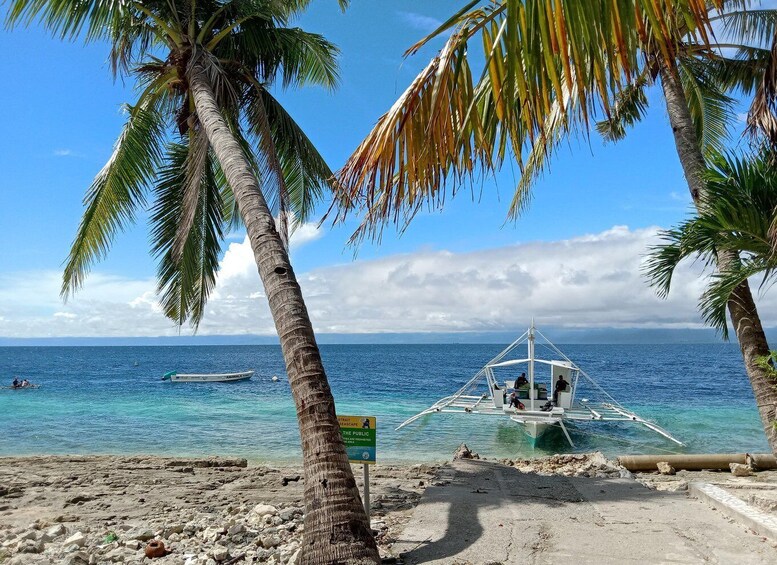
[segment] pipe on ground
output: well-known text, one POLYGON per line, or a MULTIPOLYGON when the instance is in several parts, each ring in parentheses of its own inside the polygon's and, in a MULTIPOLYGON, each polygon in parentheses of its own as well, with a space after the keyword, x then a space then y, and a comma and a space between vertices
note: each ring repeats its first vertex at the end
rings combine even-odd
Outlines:
POLYGON ((677 470, 689 470, 693 471, 704 470, 729 470, 730 463, 749 464, 758 470, 777 469, 777 460, 773 454, 752 454, 743 453, 739 454, 691 454, 669 455, 646 455, 624 456, 618 457, 617 462, 630 471, 635 472, 656 471, 658 462, 667 462, 677 470))

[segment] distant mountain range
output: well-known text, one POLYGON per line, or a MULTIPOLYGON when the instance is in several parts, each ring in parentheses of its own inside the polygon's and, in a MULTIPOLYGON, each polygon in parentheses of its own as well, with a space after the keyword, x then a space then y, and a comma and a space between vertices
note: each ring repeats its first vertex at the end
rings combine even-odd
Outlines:
MULTIPOLYGON (((603 328, 587 329, 541 328, 542 332, 556 344, 654 344, 677 343, 721 343, 720 337, 711 329, 671 329, 603 328)), ((12 338, 0 337, 0 346, 165 346, 188 345, 273 345, 278 343, 277 336, 245 335, 198 335, 194 336, 127 337, 62 337, 40 338, 12 338)), ((386 333, 364 334, 316 334, 319 344, 425 344, 468 343, 509 343, 520 335, 525 329, 515 331, 444 333, 386 333)), ((767 328, 767 336, 771 343, 777 343, 777 328, 767 328)))

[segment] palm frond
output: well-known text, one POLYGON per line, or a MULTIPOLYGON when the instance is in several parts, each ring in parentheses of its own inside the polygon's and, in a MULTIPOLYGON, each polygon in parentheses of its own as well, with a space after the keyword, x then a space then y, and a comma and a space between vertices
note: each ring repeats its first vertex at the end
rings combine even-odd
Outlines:
POLYGON ((155 204, 152 210, 152 249, 158 260, 158 291, 164 314, 181 326, 188 321, 196 328, 204 316, 207 299, 215 284, 224 230, 223 202, 221 196, 223 189, 216 174, 212 155, 208 155, 207 163, 201 170, 200 189, 195 202, 193 218, 188 230, 183 236, 184 240, 180 253, 175 250, 181 238, 181 216, 189 205, 191 181, 188 177, 187 167, 193 152, 186 144, 173 143, 168 146, 166 161, 160 170, 155 190, 155 204))
MULTIPOLYGON (((497 169, 511 152, 521 166, 523 153, 543 146, 548 114, 556 111, 570 133, 579 122, 586 130, 592 115, 611 116, 616 98, 643 73, 645 50, 672 66, 688 35, 707 43, 711 34, 708 9, 722 7, 722 2, 643 0, 593 0, 585 2, 552 1, 485 1, 468 3, 435 32, 411 48, 412 53, 432 37, 450 31, 451 35, 436 58, 425 68, 376 125, 338 173, 338 221, 356 207, 365 212, 356 240, 367 234, 378 239, 385 223, 404 226, 423 205, 435 207, 466 182, 497 169), (469 51, 477 36, 482 41, 484 62, 479 80, 473 81, 469 51), (576 105, 565 105, 565 93, 576 91, 576 105)), ((511 213, 520 208, 521 193, 513 201, 511 213)))
POLYGON ((283 87, 311 85, 319 85, 331 90, 337 86, 339 80, 337 59, 339 52, 336 46, 320 35, 311 33, 295 28, 269 28, 257 22, 254 26, 249 21, 239 32, 226 39, 215 52, 223 59, 240 61, 241 66, 250 69, 252 75, 261 82, 270 82, 280 77, 283 87))
POLYGON ((325 190, 331 189, 334 177, 333 173, 323 157, 299 125, 272 94, 263 89, 256 103, 261 103, 265 113, 272 142, 280 164, 288 200, 288 209, 294 216, 299 225, 310 220, 317 204, 322 200, 325 190))
POLYGON ((729 138, 728 128, 735 115, 735 100, 726 94, 714 77, 710 77, 706 63, 697 59, 689 58, 682 58, 678 65, 678 69, 688 105, 696 130, 696 134, 703 152, 707 155, 724 152, 729 138))
POLYGON ((188 153, 183 168, 184 172, 181 193, 181 205, 178 220, 178 229, 171 250, 173 260, 180 261, 188 238, 194 224, 201 200, 201 195, 203 188, 202 183, 209 178, 206 174, 206 167, 210 167, 209 158, 210 144, 202 128, 194 127, 189 130, 189 140, 187 144, 188 153))
POLYGON ((748 9, 727 11, 718 16, 711 18, 711 21, 718 21, 722 26, 722 36, 727 37, 733 37, 738 42, 758 47, 768 46, 771 42, 777 28, 777 10, 771 9, 748 9))
POLYGON ((632 84, 628 84, 615 97, 614 104, 610 115, 607 119, 597 122, 596 129, 605 141, 615 142, 624 139, 628 129, 644 118, 648 106, 648 102, 645 90, 648 82, 645 78, 632 84))
POLYGON ((94 180, 85 197, 85 211, 65 265, 61 293, 66 298, 81 286, 92 265, 106 255, 116 233, 126 228, 134 219, 137 209, 145 204, 144 192, 152 182, 162 158, 160 149, 163 145, 165 121, 156 111, 137 108, 128 108, 128 119, 109 160, 94 180))

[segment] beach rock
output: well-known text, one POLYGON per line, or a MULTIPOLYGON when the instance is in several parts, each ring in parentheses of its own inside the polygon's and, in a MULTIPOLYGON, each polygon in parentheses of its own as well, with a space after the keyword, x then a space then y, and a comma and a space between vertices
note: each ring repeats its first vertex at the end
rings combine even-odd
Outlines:
POLYGON ((676 475, 676 470, 672 465, 667 462, 662 461, 657 463, 657 468, 660 474, 665 475, 676 475))
POLYGON ((121 548, 116 548, 103 555, 103 559, 109 560, 113 562, 123 562, 128 559, 125 550, 121 548))
POLYGON ((229 550, 225 547, 220 545, 216 545, 211 551, 211 555, 215 561, 219 562, 224 561, 229 558, 229 550))
POLYGON ((194 467, 203 468, 220 467, 227 468, 231 467, 246 468, 248 465, 247 459, 243 458, 210 458, 206 459, 194 459, 172 460, 166 462, 165 467, 194 467))
POLYGON ((124 546, 128 548, 129 549, 137 551, 138 550, 142 547, 142 543, 140 541, 136 540, 129 540, 124 543, 124 546))
POLYGON ((89 563, 89 555, 82 551, 77 551, 69 555, 62 561, 63 565, 85 565, 89 563))
POLYGON ((47 529, 44 535, 50 541, 55 539, 66 534, 67 532, 67 528, 61 524, 57 524, 47 529))
POLYGON ((466 444, 462 443, 459 447, 454 454, 453 458, 454 460, 459 459, 479 459, 479 455, 473 452, 468 448, 466 444))
POLYGON ((28 553, 36 554, 44 552, 45 545, 42 541, 38 541, 30 539, 26 539, 17 549, 18 553, 28 553))
POLYGON ((285 522, 292 520, 296 513, 301 513, 301 509, 294 507, 289 507, 279 511, 279 515, 281 519, 285 522))
POLYGON ((184 526, 181 524, 177 524, 170 526, 166 527, 163 531, 163 537, 167 538, 174 534, 181 534, 184 530, 184 526))
POLYGON ((264 504, 257 504, 251 511, 254 515, 259 516, 263 516, 267 515, 274 516, 279 512, 275 506, 264 504))
POLYGON ((138 540, 144 542, 154 538, 154 533, 148 529, 139 528, 137 529, 131 530, 124 534, 124 539, 131 540, 138 540))
POLYGON ((37 537, 37 532, 33 530, 29 530, 20 534, 16 538, 18 542, 26 540, 35 540, 37 537))
POLYGON ((281 540, 278 536, 274 535, 268 536, 261 536, 261 544, 265 549, 269 549, 274 548, 281 544, 281 540))
POLYGON ((225 527, 208 527, 202 532, 201 537, 207 541, 213 542, 220 538, 226 531, 225 527))
POLYGON ((65 501, 65 506, 69 505, 73 505, 94 500, 97 497, 90 495, 85 494, 82 494, 67 498, 65 501))
POLYGON ((655 490, 661 490, 674 492, 683 491, 688 491, 688 482, 683 480, 679 481, 674 481, 662 484, 663 488, 658 488, 655 490))
POLYGON ((744 477, 753 475, 751 467, 745 464, 731 463, 730 465, 731 475, 738 477, 744 477))
POLYGON ((62 544, 66 547, 73 546, 77 546, 78 549, 84 546, 86 542, 86 539, 83 533, 79 531, 74 534, 65 540, 62 544))
POLYGON ((239 534, 245 532, 245 527, 241 524, 236 524, 232 526, 227 530, 227 534, 230 536, 234 536, 239 534))

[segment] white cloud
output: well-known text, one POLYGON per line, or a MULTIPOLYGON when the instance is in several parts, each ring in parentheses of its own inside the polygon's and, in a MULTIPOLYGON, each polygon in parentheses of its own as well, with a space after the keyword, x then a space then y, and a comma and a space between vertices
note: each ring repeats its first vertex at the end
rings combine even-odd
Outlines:
MULTIPOLYGON (((378 332, 434 332, 508 330, 523 327, 533 316, 541 326, 588 327, 701 327, 695 305, 705 282, 698 265, 684 264, 675 274, 672 292, 666 301, 658 298, 639 272, 649 245, 656 244, 656 228, 633 230, 618 225, 604 232, 553 242, 535 242, 466 253, 428 250, 318 269, 298 275, 316 331, 345 333, 378 332)), ((83 291, 64 306, 58 298, 59 272, 7 275, 0 277, 0 336, 136 336, 175 335, 179 330, 164 318, 157 303, 154 280, 132 280, 95 273, 90 276, 83 291)), ((248 240, 231 243, 223 259, 219 278, 199 334, 273 334, 274 328, 248 240)), ((757 299, 766 326, 777 326, 777 291, 757 299)), ((297 246, 321 235, 313 226, 298 232, 297 246)))
POLYGON ((81 157, 82 155, 70 149, 66 148, 60 148, 53 151, 53 155, 57 157, 81 157))
POLYGON ((415 29, 428 33, 433 31, 440 27, 443 22, 433 17, 427 16, 416 12, 396 11, 397 15, 410 26, 415 29))

